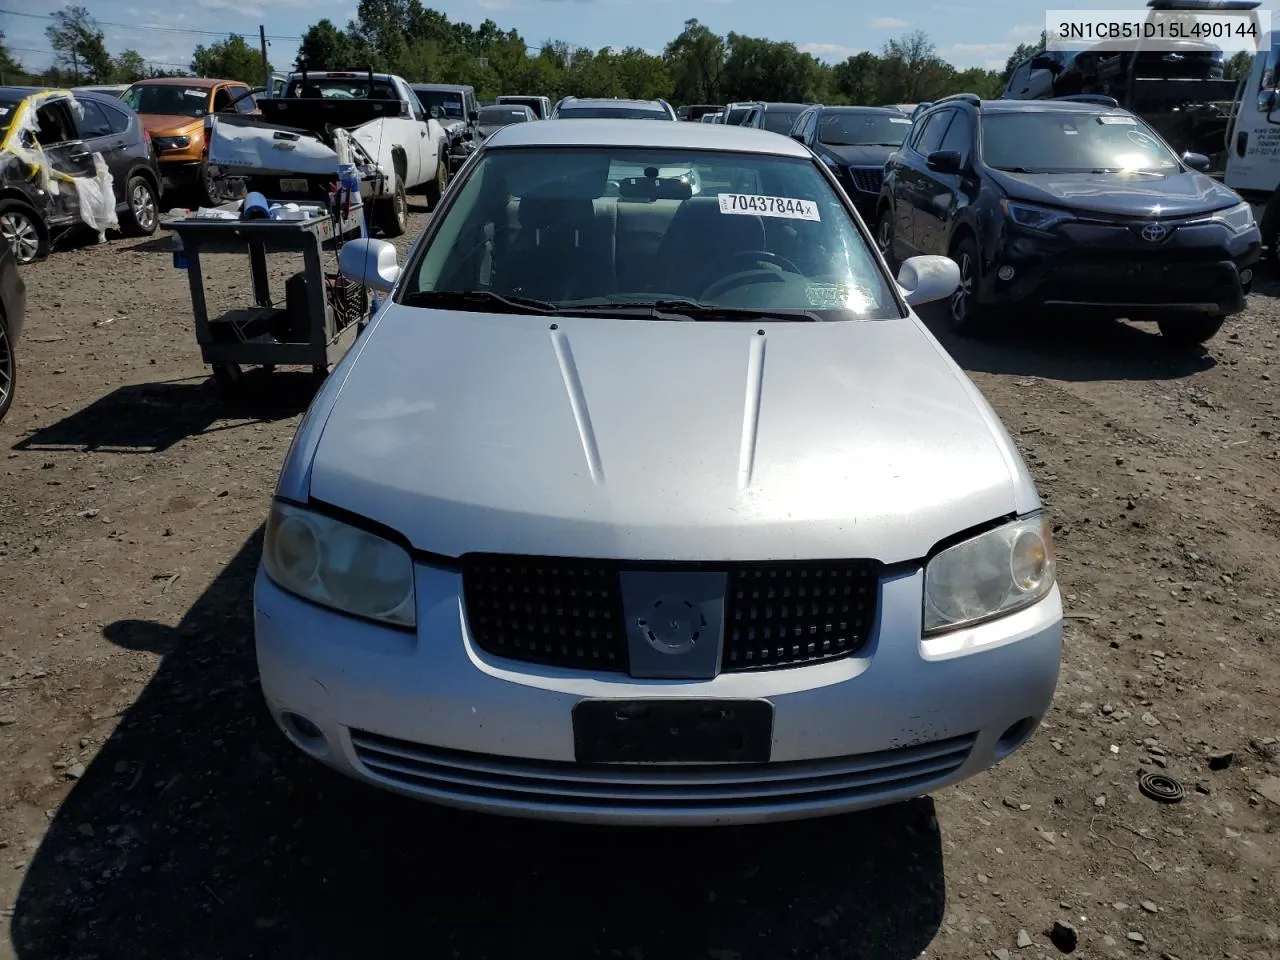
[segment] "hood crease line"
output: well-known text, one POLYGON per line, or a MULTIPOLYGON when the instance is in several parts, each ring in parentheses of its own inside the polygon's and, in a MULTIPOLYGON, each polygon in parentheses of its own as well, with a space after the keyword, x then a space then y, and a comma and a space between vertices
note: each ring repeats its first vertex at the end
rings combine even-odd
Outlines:
POLYGON ((766 343, 766 337, 762 333, 751 339, 749 348, 738 473, 738 490, 745 490, 751 486, 758 437, 759 421, 763 387, 763 378, 766 343))
POLYGON ((598 448, 581 381, 567 336, 562 330, 552 329, 549 333, 553 349, 570 404, 591 478, 597 485, 604 485, 604 476, 598 448))

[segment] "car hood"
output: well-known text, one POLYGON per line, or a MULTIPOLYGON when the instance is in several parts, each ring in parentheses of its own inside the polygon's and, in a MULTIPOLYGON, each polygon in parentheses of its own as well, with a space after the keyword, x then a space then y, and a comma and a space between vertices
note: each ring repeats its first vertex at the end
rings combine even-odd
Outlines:
POLYGON ((853 166, 883 166, 889 156, 900 148, 896 146, 892 147, 880 146, 838 146, 822 144, 822 148, 843 162, 853 166))
POLYGON ((1145 216, 1177 217, 1209 212, 1236 205, 1242 201, 1235 192, 1209 177, 1196 172, 1115 174, 1071 173, 1019 174, 992 170, 992 176, 1012 199, 1105 214, 1140 217, 1145 216))
POLYGON ((203 128, 204 118, 196 118, 180 115, 148 114, 140 114, 140 118, 145 129, 154 135, 169 135, 186 134, 191 132, 190 128, 203 128))
POLYGON ((984 400, 923 327, 913 320, 823 323, 734 324, 511 316, 438 312, 392 305, 366 333, 313 451, 309 497, 397 530, 418 549, 446 556, 490 552, 674 561, 868 557, 890 563, 921 558, 942 538, 1038 504, 1024 465, 984 400))

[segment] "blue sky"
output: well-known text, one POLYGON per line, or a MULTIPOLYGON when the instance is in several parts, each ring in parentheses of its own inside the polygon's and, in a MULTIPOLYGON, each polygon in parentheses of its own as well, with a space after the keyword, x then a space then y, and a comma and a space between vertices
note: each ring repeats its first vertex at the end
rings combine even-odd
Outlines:
MULTIPOLYGON (((424 0, 425 4, 445 12, 452 19, 478 23, 488 16, 505 28, 516 28, 534 46, 549 38, 589 47, 636 45, 657 52, 680 31, 683 21, 693 16, 721 34, 731 31, 793 43, 822 59, 833 62, 864 49, 878 50, 884 42, 916 28, 928 32, 943 57, 958 66, 1001 67, 1016 43, 1035 40, 1043 26, 1045 8, 1013 0, 905 0, 858 7, 834 0, 475 0, 424 0)), ((193 47, 232 32, 249 34, 256 44, 259 23, 272 38, 270 56, 276 67, 291 65, 296 52, 296 39, 308 25, 325 16, 342 26, 354 13, 356 0, 80 0, 103 24, 109 51, 133 47, 155 63, 186 66, 193 47)), ((12 52, 25 63, 40 68, 51 60, 44 31, 49 13, 64 6, 64 0, 0 0, 0 9, 36 16, 0 13, 0 27, 12 52)), ((1143 9, 1145 0, 1055 1, 1052 9, 1143 9)), ((1265 7, 1273 10, 1278 0, 1267 0, 1265 7)))

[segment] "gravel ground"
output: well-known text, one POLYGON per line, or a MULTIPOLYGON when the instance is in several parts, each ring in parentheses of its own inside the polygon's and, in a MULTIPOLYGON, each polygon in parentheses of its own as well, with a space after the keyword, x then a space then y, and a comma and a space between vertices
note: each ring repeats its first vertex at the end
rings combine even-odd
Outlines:
MULTIPOLYGON (((194 340, 185 281, 162 238, 69 249, 25 270, 30 309, 16 405, 0 431, 0 593, 7 611, 0 637, 0 955, 26 960, 354 956, 409 949, 434 958, 591 957, 661 960, 1056 957, 1074 932, 1079 957, 1280 958, 1280 598, 1280 424, 1275 379, 1280 283, 1271 279, 1205 353, 1169 351, 1152 331, 1132 326, 1015 334, 997 344, 944 341, 995 406, 1022 447, 1055 519, 1068 618, 1064 667, 1054 710, 1032 743, 1000 767, 934 797, 860 816, 766 828, 643 832, 521 823, 453 814, 348 783, 294 752, 270 723, 257 689, 251 638, 250 589, 269 493, 311 388, 305 376, 282 372, 248 404, 228 408, 211 389, 194 340), (1187 792, 1179 804, 1157 804, 1138 793, 1137 776, 1151 770, 1177 777, 1187 792)), ((229 299, 248 271, 233 260, 215 272, 214 292, 229 299)))

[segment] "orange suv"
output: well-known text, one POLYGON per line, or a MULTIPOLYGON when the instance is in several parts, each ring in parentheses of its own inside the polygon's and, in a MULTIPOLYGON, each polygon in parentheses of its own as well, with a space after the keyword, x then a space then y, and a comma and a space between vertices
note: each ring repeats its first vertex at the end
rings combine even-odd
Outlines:
POLYGON ((211 113, 229 110, 244 114, 261 113, 247 83, 236 81, 202 78, 152 78, 136 82, 121 95, 121 100, 138 113, 153 143, 164 181, 164 190, 197 188, 201 202, 213 204, 219 200, 208 171, 205 118, 211 113))

